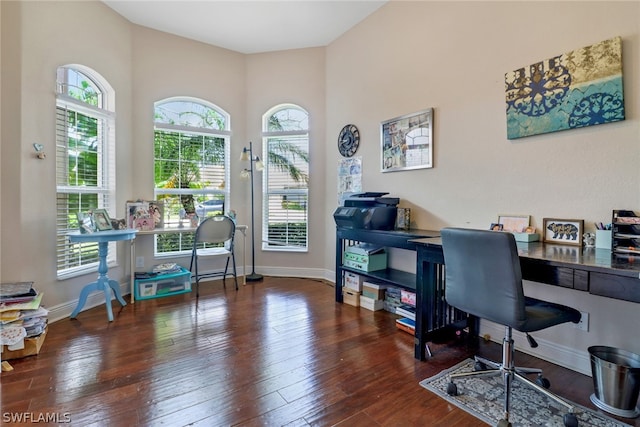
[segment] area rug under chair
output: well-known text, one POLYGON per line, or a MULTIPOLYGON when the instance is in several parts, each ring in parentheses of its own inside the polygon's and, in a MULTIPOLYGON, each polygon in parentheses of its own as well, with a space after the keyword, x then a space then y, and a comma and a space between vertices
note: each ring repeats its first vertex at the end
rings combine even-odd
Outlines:
MULTIPOLYGON (((501 376, 469 377, 456 379, 459 396, 449 396, 446 391, 449 380, 449 374, 460 372, 473 372, 474 360, 468 359, 453 367, 443 371, 433 377, 421 381, 420 385, 425 388, 490 425, 496 425, 504 414, 504 386, 501 376)), ((526 386, 518 381, 513 381, 512 386, 512 398, 510 408, 510 420, 513 426, 564 426, 562 417, 567 412, 566 408, 539 392, 526 386)), ((624 423, 580 405, 574 404, 575 408, 574 412, 578 420, 580 426, 612 427, 629 426, 624 423)))

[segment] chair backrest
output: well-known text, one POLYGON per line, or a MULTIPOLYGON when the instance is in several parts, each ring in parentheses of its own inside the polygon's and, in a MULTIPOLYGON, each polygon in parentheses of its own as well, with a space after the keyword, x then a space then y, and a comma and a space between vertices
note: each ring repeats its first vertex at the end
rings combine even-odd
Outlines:
POLYGON ((213 244, 229 242, 227 247, 232 249, 235 232, 235 222, 229 217, 225 215, 217 215, 215 216, 206 217, 197 228, 195 236, 194 245, 201 243, 209 243, 213 244))
POLYGON ((492 231, 457 228, 446 228, 441 231, 442 245, 445 263, 445 298, 448 304, 478 317, 517 329, 526 320, 524 295, 520 263, 514 236, 510 233, 492 231))

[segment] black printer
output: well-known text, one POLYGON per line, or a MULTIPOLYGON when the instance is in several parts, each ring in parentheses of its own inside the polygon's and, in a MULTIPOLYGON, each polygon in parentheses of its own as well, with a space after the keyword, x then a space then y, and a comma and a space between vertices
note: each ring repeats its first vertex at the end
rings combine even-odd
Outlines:
POLYGON ((369 192, 354 194, 344 199, 344 205, 337 208, 333 215, 336 225, 349 228, 360 229, 383 230, 393 230, 395 227, 399 198, 393 197, 383 197, 389 193, 369 192))

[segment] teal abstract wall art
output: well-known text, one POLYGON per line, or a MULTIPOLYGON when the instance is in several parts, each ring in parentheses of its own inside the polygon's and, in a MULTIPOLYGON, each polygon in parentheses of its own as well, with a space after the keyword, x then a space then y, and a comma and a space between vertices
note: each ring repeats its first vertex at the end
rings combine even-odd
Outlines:
POLYGON ((539 62, 505 74, 506 96, 507 134, 508 140, 539 134, 618 121, 625 119, 622 73, 622 42, 620 36, 539 62))

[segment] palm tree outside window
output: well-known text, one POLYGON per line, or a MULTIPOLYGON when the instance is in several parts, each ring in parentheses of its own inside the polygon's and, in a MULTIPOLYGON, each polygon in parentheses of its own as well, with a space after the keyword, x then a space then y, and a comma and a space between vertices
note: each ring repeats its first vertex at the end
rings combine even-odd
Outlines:
MULTIPOLYGON (((163 222, 166 227, 186 226, 197 223, 207 216, 228 212, 230 133, 230 117, 226 112, 209 102, 200 99, 185 97, 176 97, 163 100, 155 103, 154 131, 154 169, 155 197, 157 201, 163 204, 164 217, 163 222)), ((193 244, 193 233, 173 233, 155 235, 155 255, 173 255, 190 251, 193 244)))
POLYGON ((263 157, 266 161, 263 180, 263 205, 262 250, 304 252, 308 251, 309 173, 309 114, 302 108, 293 104, 283 104, 270 109, 263 117, 263 157))

